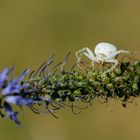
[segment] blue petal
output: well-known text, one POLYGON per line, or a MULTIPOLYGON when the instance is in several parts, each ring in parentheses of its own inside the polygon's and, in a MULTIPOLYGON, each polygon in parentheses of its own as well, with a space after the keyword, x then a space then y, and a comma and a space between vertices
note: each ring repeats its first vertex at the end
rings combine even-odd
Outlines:
POLYGON ((17 82, 21 82, 26 75, 27 75, 28 72, 29 74, 30 69, 27 69, 17 78, 17 82))
POLYGON ((24 71, 17 79, 13 80, 10 82, 8 84, 2 91, 3 96, 4 95, 8 95, 14 93, 20 93, 21 90, 28 87, 30 85, 26 84, 21 85, 21 82, 26 75, 29 71, 29 69, 28 69, 24 71))
POLYGON ((12 108, 8 103, 4 102, 4 106, 5 112, 6 112, 8 117, 18 125, 20 126, 21 124, 19 120, 17 118, 18 112, 14 112, 12 109, 12 108))
POLYGON ((27 99, 19 95, 20 96, 9 96, 5 97, 5 101, 10 104, 15 104, 19 106, 26 105, 33 103, 33 99, 29 98, 31 99, 27 99))
POLYGON ((3 96, 4 95, 8 95, 14 93, 20 93, 20 92, 23 88, 23 86, 19 85, 14 85, 12 82, 8 84, 7 87, 5 87, 2 91, 3 96))
POLYGON ((6 81, 8 76, 9 70, 10 69, 6 68, 0 73, 0 87, 2 87, 4 82, 6 81))

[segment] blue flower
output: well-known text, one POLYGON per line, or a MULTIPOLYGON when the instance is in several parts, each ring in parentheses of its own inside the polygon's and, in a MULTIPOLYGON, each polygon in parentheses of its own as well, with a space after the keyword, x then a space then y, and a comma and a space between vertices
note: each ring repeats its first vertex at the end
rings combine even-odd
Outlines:
POLYGON ((7 68, 5 68, 0 74, 0 87, 2 87, 4 83, 5 82, 6 82, 8 75, 8 74, 10 70, 7 68))
POLYGON ((5 95, 9 95, 15 93, 20 93, 21 90, 28 87, 30 85, 26 84, 21 84, 21 82, 26 75, 29 71, 29 69, 28 69, 24 71, 17 79, 13 80, 10 82, 8 84, 2 91, 2 94, 5 95))
POLYGON ((28 99, 21 96, 22 95, 15 96, 17 95, 11 95, 13 96, 8 95, 10 96, 6 96, 5 99, 6 102, 11 104, 15 104, 19 106, 32 104, 33 103, 33 99, 31 98, 28 99))
MULTIPOLYGON (((22 96, 25 94, 21 94, 21 90, 26 89, 24 88, 28 88, 29 85, 27 83, 21 84, 21 83, 23 79, 29 71, 29 69, 28 69, 26 70, 16 79, 15 79, 8 83, 8 84, 2 91, 2 95, 3 93, 6 102, 10 104, 15 104, 19 106, 31 104, 33 101, 33 99, 31 98, 28 99, 22 96)), ((23 92, 26 93, 26 91, 23 92)), ((27 92, 28 94, 28 89, 27 92)))
POLYGON ((21 124, 17 117, 18 113, 19 112, 14 112, 12 108, 8 103, 4 102, 4 109, 7 114, 8 117, 18 125, 21 126, 21 124))

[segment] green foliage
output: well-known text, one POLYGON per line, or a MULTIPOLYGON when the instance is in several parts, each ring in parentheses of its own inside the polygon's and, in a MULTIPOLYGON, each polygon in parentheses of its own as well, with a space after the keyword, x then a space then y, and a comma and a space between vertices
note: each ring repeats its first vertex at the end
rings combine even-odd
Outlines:
POLYGON ((85 62, 81 63, 81 68, 78 68, 77 64, 73 68, 71 72, 67 72, 63 70, 64 65, 66 62, 63 63, 61 68, 62 72, 58 73, 51 74, 47 77, 41 77, 39 76, 35 78, 40 79, 35 81, 33 79, 32 84, 37 86, 41 96, 46 97, 48 97, 53 101, 48 103, 49 104, 55 103, 59 104, 60 108, 66 103, 71 103, 71 105, 70 106, 78 101, 81 101, 85 103, 90 103, 94 100, 98 99, 100 102, 104 103, 108 103, 108 100, 113 98, 114 99, 120 99, 124 107, 130 99, 134 99, 140 95, 140 61, 136 60, 131 60, 133 61, 126 62, 122 62, 120 61, 118 66, 116 67, 114 71, 108 73, 104 73, 110 66, 106 64, 104 65, 100 65, 100 64, 94 67, 90 66, 91 65, 85 62))

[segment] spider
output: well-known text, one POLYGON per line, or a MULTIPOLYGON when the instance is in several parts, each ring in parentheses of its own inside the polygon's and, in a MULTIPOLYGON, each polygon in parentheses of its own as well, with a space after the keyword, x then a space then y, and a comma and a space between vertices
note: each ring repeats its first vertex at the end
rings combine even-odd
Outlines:
POLYGON ((114 63, 114 64, 110 69, 105 72, 105 73, 113 71, 115 69, 119 62, 116 58, 118 54, 123 53, 128 53, 130 56, 130 52, 125 50, 117 50, 117 47, 112 44, 103 42, 100 43, 99 43, 95 46, 95 50, 94 53, 88 48, 83 48, 80 50, 76 52, 77 62, 78 65, 81 59, 82 55, 84 55, 89 58, 92 62, 93 67, 94 65, 94 63, 97 62, 103 64, 105 62, 110 63, 114 63))

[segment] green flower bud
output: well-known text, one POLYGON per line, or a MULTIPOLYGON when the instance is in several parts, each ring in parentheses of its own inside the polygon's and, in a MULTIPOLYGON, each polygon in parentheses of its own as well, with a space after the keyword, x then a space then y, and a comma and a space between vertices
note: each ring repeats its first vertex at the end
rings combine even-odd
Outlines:
POLYGON ((132 87, 133 89, 133 91, 137 91, 139 88, 137 83, 133 83, 132 87))
POLYGON ((117 67, 117 68, 114 69, 114 73, 117 75, 120 75, 122 73, 121 69, 117 67))
POLYGON ((118 78, 117 76, 114 80, 115 83, 118 84, 122 84, 123 83, 123 79, 120 75, 118 78))
POLYGON ((114 87, 113 83, 110 83, 105 86, 109 89, 114 89, 114 87))

